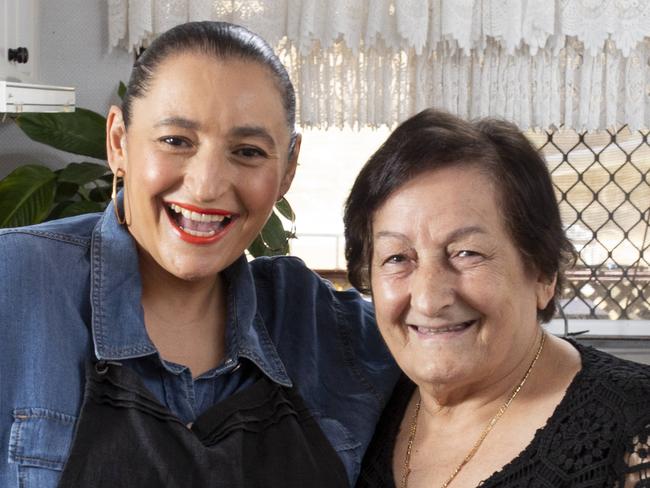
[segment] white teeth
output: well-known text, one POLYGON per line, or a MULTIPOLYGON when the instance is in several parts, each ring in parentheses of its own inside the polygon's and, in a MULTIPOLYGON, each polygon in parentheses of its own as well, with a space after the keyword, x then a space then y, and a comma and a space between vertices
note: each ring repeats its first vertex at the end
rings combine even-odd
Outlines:
POLYGON ((207 232, 189 229, 181 227, 183 231, 191 235, 199 237, 208 237, 212 236, 217 232, 213 231, 207 231, 207 232))
POLYGON ((424 334, 433 335, 462 330, 471 325, 473 321, 469 321, 460 324, 447 327, 438 328, 428 327, 423 327, 415 326, 415 327, 419 333, 424 334))
POLYGON ((182 214, 186 218, 194 221, 201 222, 222 222, 226 216, 222 215, 212 214, 208 214, 191 211, 172 203, 170 207, 174 212, 182 214))

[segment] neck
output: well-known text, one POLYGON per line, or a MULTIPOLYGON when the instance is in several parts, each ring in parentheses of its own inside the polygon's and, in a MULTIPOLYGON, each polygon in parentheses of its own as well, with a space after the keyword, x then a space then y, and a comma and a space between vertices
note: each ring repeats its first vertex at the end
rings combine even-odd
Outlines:
POLYGON ((154 262, 150 256, 140 256, 140 271, 142 283, 142 294, 141 301, 144 312, 147 333, 163 358, 189 367, 195 377, 216 366, 223 358, 226 347, 225 334, 226 312, 225 286, 220 275, 200 280, 192 281, 183 280, 169 273, 154 262))

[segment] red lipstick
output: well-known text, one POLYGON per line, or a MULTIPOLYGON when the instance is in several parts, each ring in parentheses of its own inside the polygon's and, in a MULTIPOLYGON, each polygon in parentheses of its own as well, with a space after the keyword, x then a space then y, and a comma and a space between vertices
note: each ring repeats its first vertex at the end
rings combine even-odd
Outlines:
POLYGON ((239 216, 223 209, 207 209, 183 203, 173 202, 164 202, 166 212, 172 228, 175 232, 182 240, 191 244, 203 245, 213 243, 221 239, 230 229, 233 223, 239 216), (189 213, 198 214, 204 217, 198 220, 196 215, 192 215, 189 213), (213 216, 211 218, 204 216, 213 216))

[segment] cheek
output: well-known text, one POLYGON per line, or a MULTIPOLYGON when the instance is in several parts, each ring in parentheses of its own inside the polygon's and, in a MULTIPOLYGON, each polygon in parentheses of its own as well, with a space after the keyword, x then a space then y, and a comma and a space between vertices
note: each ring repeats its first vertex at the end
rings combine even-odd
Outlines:
POLYGON ((244 171, 239 177, 240 183, 238 186, 238 191, 243 201, 250 210, 266 211, 270 212, 278 197, 281 179, 281 175, 277 172, 263 172, 256 174, 248 174, 244 171))
POLYGON ((181 184, 183 179, 182 174, 182 168, 175 167, 173 163, 162 158, 158 158, 151 156, 143 163, 141 176, 142 182, 152 193, 165 191, 176 184, 181 184))
POLYGON ((406 313, 409 302, 409 296, 406 283, 402 280, 392 279, 388 277, 379 275, 379 277, 374 273, 371 282, 373 300, 380 328, 385 327, 389 324, 393 324, 400 321, 400 318, 406 313))
POLYGON ((521 327, 523 323, 527 323, 531 316, 536 317, 536 299, 534 288, 529 280, 517 273, 505 273, 501 269, 496 272, 467 276, 459 287, 460 292, 463 302, 487 318, 491 324, 499 324, 499 329, 504 332, 514 327, 521 327))
POLYGON ((172 189, 175 186, 182 184, 183 177, 181 168, 176 164, 154 154, 148 153, 134 160, 130 163, 130 170, 133 193, 132 200, 136 194, 138 199, 150 199, 165 191, 172 189))

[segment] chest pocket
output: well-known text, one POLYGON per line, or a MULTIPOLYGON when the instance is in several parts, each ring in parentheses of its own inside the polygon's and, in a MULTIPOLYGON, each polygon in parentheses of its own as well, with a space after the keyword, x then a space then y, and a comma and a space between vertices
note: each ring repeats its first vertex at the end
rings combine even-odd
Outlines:
POLYGON ((76 422, 76 417, 64 414, 53 410, 41 408, 26 408, 13 410, 14 421, 11 428, 9 444, 9 463, 17 465, 18 480, 16 486, 20 488, 54 488, 57 484, 71 446, 76 422))

